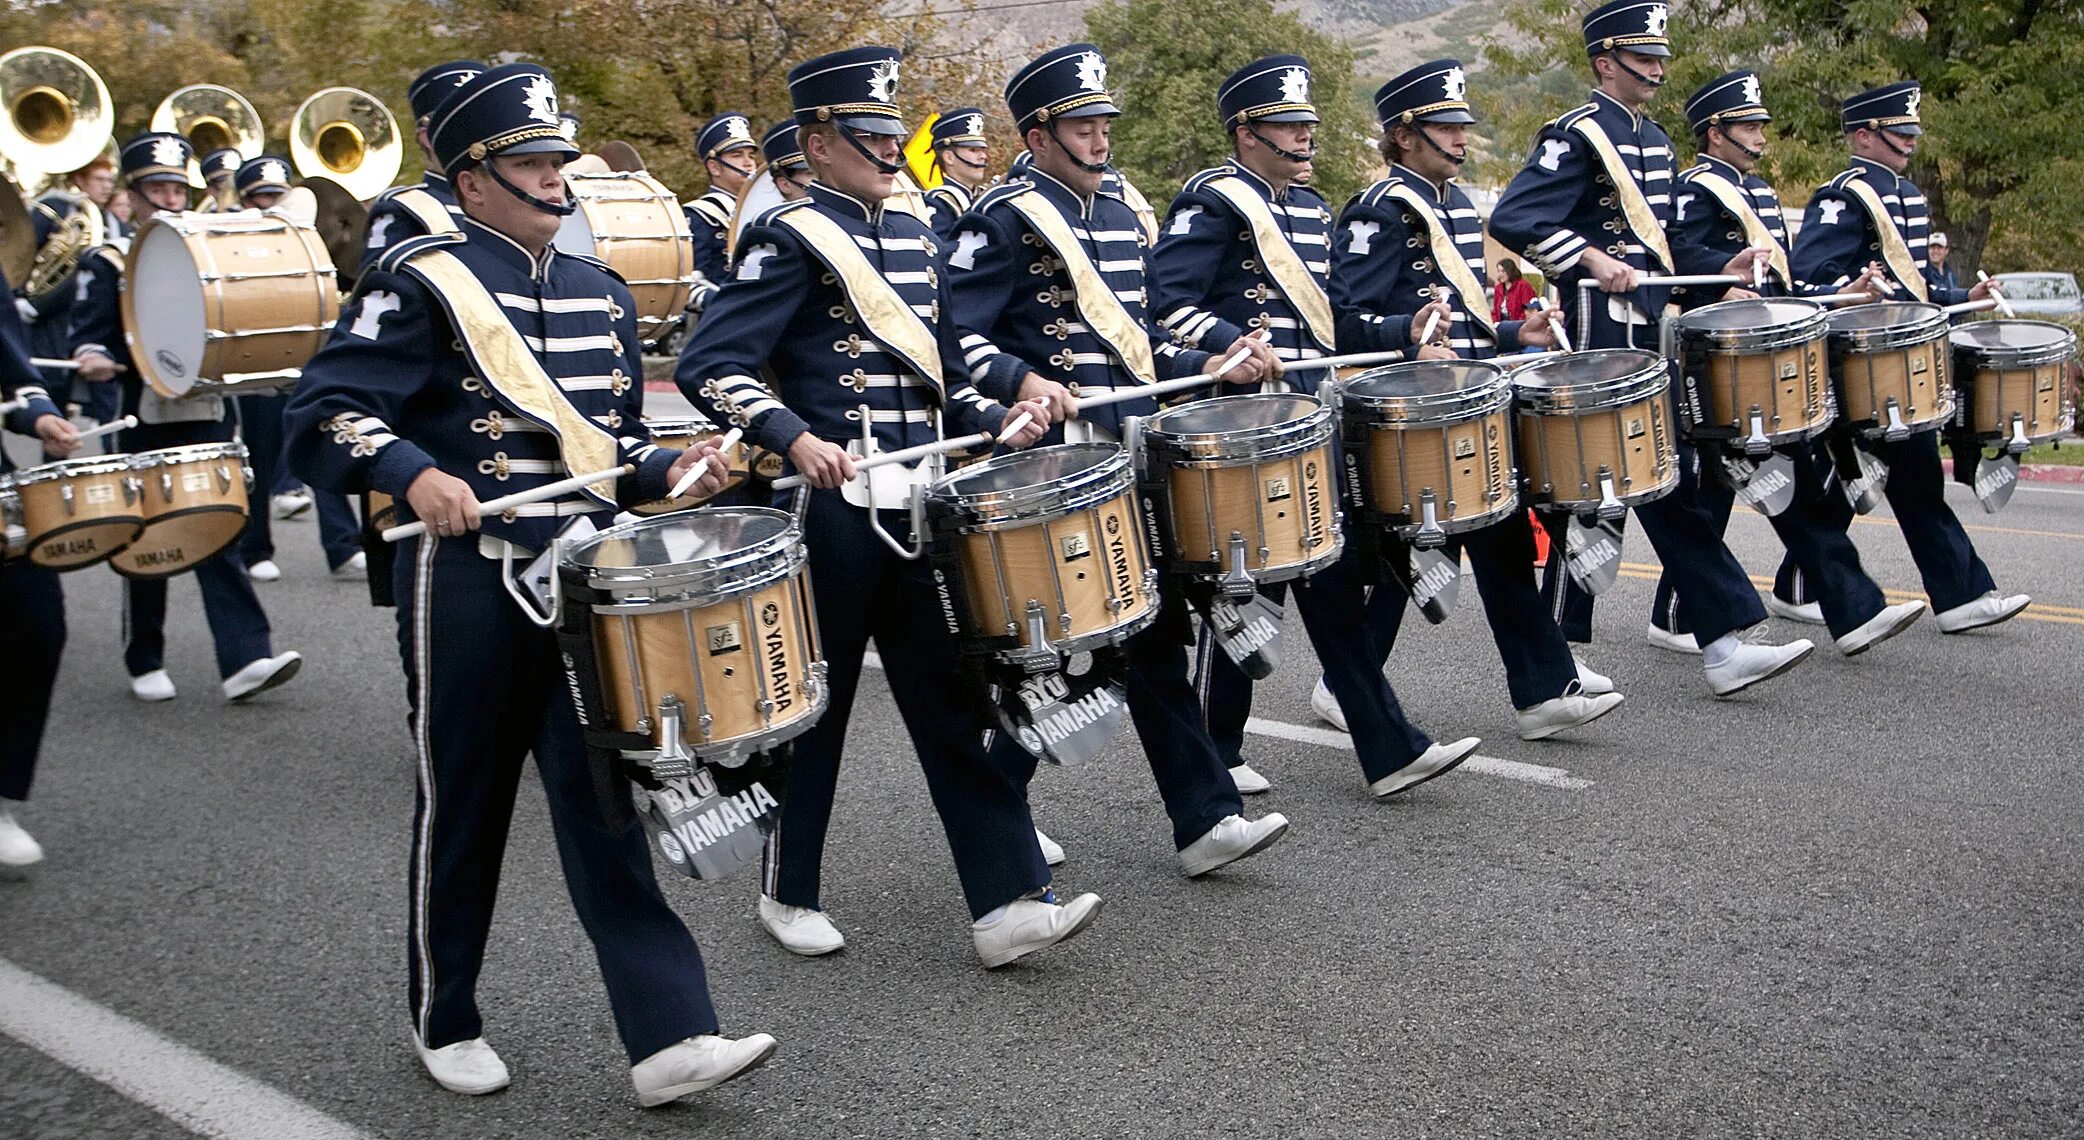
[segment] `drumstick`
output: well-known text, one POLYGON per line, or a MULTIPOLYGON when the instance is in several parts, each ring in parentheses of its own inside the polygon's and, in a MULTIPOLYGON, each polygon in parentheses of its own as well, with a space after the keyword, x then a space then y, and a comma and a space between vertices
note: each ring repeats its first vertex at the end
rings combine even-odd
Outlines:
POLYGON ((2002 294, 1986 272, 1979 269, 1977 273, 1978 280, 1989 285, 1988 295, 1996 300, 1998 307, 2008 319, 2017 319, 2017 314, 2007 299, 2002 294))
MULTIPOLYGON (((528 490, 476 504, 475 513, 479 518, 500 513, 508 509, 557 497, 567 492, 581 489, 597 483, 613 480, 634 473, 637 465, 626 464, 615 468, 556 481, 528 490)), ((428 525, 422 520, 384 529, 381 536, 388 543, 426 534, 428 525)))
MULTIPOLYGON (((994 440, 994 434, 985 432, 945 440, 890 452, 879 452, 864 458, 856 458, 853 465, 856 473, 866 469, 892 464, 907 463, 920 458, 992 444, 994 440)), ((773 489, 779 491, 791 490, 808 483, 807 477, 798 473, 775 481, 773 489)))
POLYGON ((1986 298, 1981 300, 1964 302, 1957 304, 1943 307, 1943 312, 1949 315, 1993 309, 1999 307, 2001 301, 1991 298, 1986 298))
POLYGON ((692 465, 666 496, 668 501, 682 497, 699 479, 704 470, 713 463, 721 474, 728 476, 729 471, 728 464, 722 460, 722 454, 737 444, 743 438, 743 428, 734 427, 717 441, 718 455, 709 458, 702 464, 692 465))
POLYGON ((1395 363, 1407 358, 1403 350, 1379 351, 1338 355, 1279 362, 1278 370, 1282 373, 1293 371, 1311 371, 1329 368, 1334 369, 1382 363, 1395 363))
POLYGON ((78 441, 83 442, 92 438, 137 426, 139 422, 135 416, 127 415, 116 420, 78 433, 78 441))
MULTIPOLYGON (((70 371, 75 371, 81 368, 81 361, 73 359, 33 357, 29 360, 34 367, 70 371)), ((116 363, 113 370, 119 373, 127 372, 129 368, 116 363)))
POLYGON ((1864 302, 1869 300, 1869 294, 1862 292, 1847 292, 1816 296, 1811 296, 1804 299, 1824 304, 1835 304, 1856 301, 1864 302))
POLYGON ((1638 274, 1637 279, 1639 285, 1666 288, 1697 285, 1740 285, 1744 282, 1741 277, 1734 275, 1658 275, 1638 274))
POLYGON ((1764 286, 1764 274, 1765 260, 1755 258, 1753 262, 1753 291, 1761 291, 1764 286))
POLYGON ((1565 328, 1566 323, 1558 314, 1551 310, 1549 325, 1554 334, 1559 350, 1565 353, 1575 352, 1565 328))
POLYGON ((1434 310, 1430 314, 1421 335, 1415 344, 1422 346, 1430 342, 1437 327, 1439 316, 1439 310, 1434 310))
POLYGON ((1033 421, 1032 413, 1023 411, 996 436, 995 443, 1001 445, 1033 421))
MULTIPOLYGON (((1086 409, 1146 398, 1155 398, 1208 386, 1218 383, 1218 376, 1205 374, 1152 384, 1135 385, 1113 389, 1091 395, 1076 396, 1077 411, 1082 412, 1086 409)), ((1318 365, 1320 361, 1309 361, 1309 365, 1318 365)))
MULTIPOLYGON (((1218 368, 1212 373, 1210 377, 1219 377, 1234 367, 1249 355, 1251 351, 1247 348, 1241 348, 1230 357, 1222 362, 1218 368)), ((1268 337, 1268 333, 1263 329, 1244 339, 1264 342, 1268 337)))

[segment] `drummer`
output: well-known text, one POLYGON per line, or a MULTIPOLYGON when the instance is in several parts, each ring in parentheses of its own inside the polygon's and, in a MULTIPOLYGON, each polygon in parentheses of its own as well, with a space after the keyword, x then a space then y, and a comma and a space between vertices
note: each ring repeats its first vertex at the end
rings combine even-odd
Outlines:
POLYGON ((935 120, 930 132, 934 166, 942 175, 942 182, 924 193, 932 214, 931 223, 937 235, 946 238, 953 232, 957 219, 969 210, 976 197, 991 180, 989 142, 984 132, 986 116, 980 108, 964 106, 945 111, 935 120))
MULTIPOLYGON (((1155 412, 1155 400, 1137 400, 1100 407, 1081 420, 1072 390, 1089 393, 1215 372, 1222 357, 1177 346, 1155 329, 1141 301, 1146 285, 1144 248, 1132 211, 1122 202, 1097 192, 1117 109, 1105 87, 1105 60, 1091 44, 1074 44, 1045 53, 1018 70, 1006 86, 1006 100, 1031 156, 1025 177, 986 192, 957 224, 948 261, 951 311, 968 373, 988 396, 1046 401, 1063 426, 1052 429, 1052 441, 1118 441, 1123 417, 1155 412)), ((1186 667, 1187 613, 1179 598, 1167 592, 1161 619, 1126 642, 1128 707, 1166 808, 1183 869, 1196 876, 1256 852, 1276 841, 1287 824, 1279 814, 1246 821, 1238 791, 1205 731, 1186 667)), ((995 754, 1032 772, 1033 762, 1009 734, 1000 734, 995 754)), ((1254 344, 1235 375, 1256 376, 1273 360, 1266 346, 1254 344)), ((1235 337, 1223 346, 1233 351, 1246 344, 1235 337)))
MULTIPOLYGON (((1777 192, 1755 172, 1767 146, 1765 123, 1770 121, 1757 74, 1739 70, 1711 80, 1696 91, 1684 106, 1701 161, 1680 174, 1675 205, 1674 246, 1706 249, 1705 263, 1719 264, 1748 247, 1768 248, 1771 257, 1754 289, 1765 297, 1790 294, 1785 224, 1777 192)), ((1827 460, 1809 443, 1800 443, 1778 449, 1792 463, 1794 484, 1788 507, 1768 519, 1788 551, 1787 560, 1814 588, 1841 655, 1858 655, 1907 628, 1926 610, 1923 600, 1889 605, 1880 587, 1863 570, 1856 547, 1834 519, 1845 503, 1829 479, 1827 460)), ((1683 653, 1701 652, 1671 574, 1659 578, 1648 634, 1652 644, 1683 653)), ((1701 499, 1718 526, 1726 527, 1736 494, 1730 479, 1712 470, 1699 483, 1701 499)), ((1881 299, 1872 266, 1842 291, 1863 293, 1868 301, 1881 299)), ((1787 617, 1792 607, 1778 596, 1769 596, 1765 606, 1774 615, 1787 617)), ((1697 309, 1699 289, 1676 290, 1681 306, 1697 309)), ((1808 292, 1840 292, 1825 286, 1808 292)))
MULTIPOLYGON (((1341 346, 1353 351, 1410 346, 1431 322, 1459 358, 1484 361, 1527 347, 1552 347, 1551 310, 1530 310, 1525 321, 1494 321, 1487 303, 1482 227, 1473 204, 1454 179, 1468 156, 1469 125, 1476 122, 1466 98, 1466 73, 1457 60, 1445 59, 1421 64, 1388 81, 1374 95, 1382 130, 1381 152, 1390 174, 1347 203, 1332 233, 1333 270, 1328 287, 1341 346)), ((1536 544, 1526 510, 1514 509, 1501 520, 1446 545, 1450 559, 1466 549, 1507 680, 1518 732, 1525 739, 1543 739, 1597 719, 1623 702, 1609 682, 1596 689, 1580 671, 1564 638, 1542 604, 1533 571, 1536 544)), ((1367 630, 1372 648, 1386 658, 1395 642, 1406 608, 1402 590, 1377 590, 1367 606, 1367 630)))
MULTIPOLYGON (((1655 347, 1657 323, 1669 298, 1669 289, 1638 284, 1638 276, 1696 266, 1702 253, 1670 241, 1671 193, 1675 171, 1671 139, 1643 110, 1661 86, 1670 49, 1665 2, 1611 0, 1582 17, 1584 45, 1599 83, 1588 103, 1543 126, 1525 165, 1507 186, 1490 219, 1492 237, 1540 267, 1559 288, 1574 325, 1575 348, 1619 348, 1634 343, 1655 347), (1589 306, 1582 305, 1578 284, 1589 279, 1599 286, 1589 306)), ((1665 567, 1679 579, 1703 647, 1707 683, 1714 696, 1727 697, 1794 667, 1814 649, 1805 639, 1778 646, 1737 636, 1768 617, 1747 575, 1725 545, 1698 493, 1692 450, 1682 438, 1678 443, 1679 486, 1668 495, 1634 509, 1665 567)), ((1593 596, 1571 578, 1564 558, 1551 557, 1543 589, 1567 638, 1588 643, 1593 596)), ((1747 248, 1718 268, 1745 281, 1768 251, 1747 248)), ((1567 549, 1568 512, 1545 512, 1554 550, 1567 549)), ((1731 288, 1725 298, 1749 297, 1748 290, 1731 288)))
MULTIPOLYGON (((119 448, 131 452, 232 441, 234 425, 222 398, 203 394, 170 401, 145 385, 132 365, 120 300, 124 255, 112 246, 102 246, 81 259, 78 300, 72 310, 72 354, 83 380, 117 380, 122 391, 122 413, 138 417, 139 425, 120 434, 119 448)), ((243 702, 294 677, 303 662, 298 652, 273 652, 270 627, 237 548, 228 548, 196 565, 194 573, 215 645, 224 697, 243 702)), ((145 132, 124 143, 119 158, 122 179, 140 227, 157 213, 179 213, 190 204, 186 167, 193 150, 186 137, 168 132, 145 132)), ((134 697, 149 702, 172 700, 178 692, 163 664, 167 579, 124 579, 125 660, 134 697)))
MULTIPOLYGON (((1292 370, 1224 391, 1315 392, 1323 373, 1295 367, 1334 350, 1334 320, 1325 287, 1330 273, 1330 212, 1321 195, 1294 180, 1310 166, 1319 116, 1310 99, 1311 73, 1301 56, 1279 55, 1259 59, 1232 73, 1217 91, 1217 107, 1234 152, 1227 163, 1191 176, 1171 204, 1152 255, 1152 306, 1164 329, 1184 344, 1227 355, 1230 345, 1249 334, 1265 335, 1275 357, 1292 370)), ((1370 794, 1379 800, 1402 792, 1461 764, 1481 742, 1475 736, 1438 744, 1409 722, 1381 672, 1384 656, 1356 626, 1371 578, 1361 544, 1348 542, 1340 561, 1297 584, 1294 594, 1313 648, 1325 671, 1312 703, 1321 709, 1334 702, 1350 732, 1370 794)), ((1266 779, 1244 763, 1241 750, 1253 692, 1250 679, 1216 646, 1205 622, 1200 657, 1207 724, 1241 788, 1264 790, 1266 779)), ((1262 587, 1261 592, 1278 603, 1288 592, 1283 582, 1262 587)))
MULTIPOLYGON (((64 599, 58 572, 27 559, 0 559, 0 629, 7 630, 5 648, 0 650, 0 870, 17 871, 42 861, 43 849, 14 816, 29 797, 66 637, 64 599)), ((50 399, 39 373, 31 366, 26 328, 12 305, 0 312, 0 403, 27 402, 5 416, 5 429, 40 439, 46 456, 63 459, 80 447, 79 433, 50 399)), ((0 272, 0 296, 12 296, 11 286, 0 272)), ((4 452, 0 452, 0 475, 13 469, 4 452)))
POLYGON ((761 149, 774 185, 785 202, 797 201, 806 197, 813 176, 798 139, 797 124, 792 120, 785 120, 769 128, 762 138, 761 149))
MULTIPOLYGON (((1101 901, 1091 894, 1057 905, 1018 774, 991 761, 984 750, 985 711, 947 700, 966 689, 929 563, 902 558, 885 543, 908 537, 910 519, 894 500, 870 501, 847 446, 861 447, 865 427, 881 452, 932 444, 948 433, 1003 432, 1024 412, 1031 418, 1010 440, 1020 446, 1040 438, 1052 412, 1038 399, 1009 408, 977 392, 957 350, 937 240, 922 220, 885 206, 902 164, 903 125, 895 103, 900 59, 894 48, 857 47, 800 63, 788 74, 799 139, 815 176, 805 200, 768 211, 740 237, 738 265, 683 348, 675 379, 684 395, 715 423, 741 426, 751 442, 786 458, 810 483, 804 524, 820 639, 829 671, 830 703, 817 725, 794 742, 785 815, 770 842, 758 912, 760 925, 788 951, 809 957, 838 951, 846 940, 820 906, 823 854, 849 721, 868 643, 872 637, 948 841, 972 918, 972 943, 986 967, 999 966, 1078 934, 1095 918, 1101 901)), ((932 469, 883 467, 877 487, 916 486, 932 469)))
POLYGON ((471 75, 430 119, 427 135, 465 215, 458 232, 399 243, 364 275, 324 348, 308 363, 286 416, 292 465, 313 484, 345 494, 381 490, 429 532, 404 543, 397 562, 398 631, 418 763, 408 928, 410 1015, 419 1058, 430 1076, 448 1091, 477 1096, 507 1086, 509 1069, 485 1037, 476 992, 521 765, 531 752, 543 782, 568 889, 597 956, 640 1105, 655 1106, 729 1080, 763 1062, 776 1048, 769 1035, 721 1038, 699 949, 657 885, 643 830, 614 822, 598 796, 555 639, 506 595, 503 560, 529 561, 575 520, 606 526, 618 505, 656 500, 692 469, 702 471, 698 493, 721 489, 714 447, 678 452, 654 446, 641 419, 642 385, 606 379, 639 375, 639 345, 630 290, 598 261, 559 252, 551 241, 571 208, 561 167, 579 153, 558 128, 556 88, 543 68, 517 62, 471 75), (479 502, 619 464, 636 466, 611 489, 569 493, 480 519, 479 502))
MULTIPOLYGON (((1926 256, 1931 220, 1923 192, 1902 174, 1920 145, 1920 84, 1904 81, 1865 91, 1843 101, 1840 121, 1852 154, 1850 166, 1812 194, 1790 262, 1795 280, 1812 289, 1834 292, 1859 278, 1877 257, 1895 300, 1949 305, 1986 298, 1992 291, 1987 280, 1966 291, 1939 284, 1926 256)), ((1945 497, 1937 430, 1926 430, 1898 442, 1860 438, 1854 444, 1886 464, 1889 474, 1882 488, 1919 571, 1942 633, 1960 633, 2009 620, 2031 604, 2028 594, 2002 595, 1945 497)), ((1833 520, 1840 529, 1849 528, 1853 510, 1838 497, 1833 520)), ((1811 603, 1813 585, 1785 602, 1811 603)))
POLYGON ((225 147, 211 151, 200 160, 199 167, 205 182, 204 196, 197 208, 199 212, 219 212, 238 208, 239 196, 236 186, 236 175, 243 161, 242 153, 235 148, 225 147))
POLYGON ((425 163, 421 182, 384 190, 371 205, 367 219, 360 268, 365 270, 393 245, 418 235, 455 232, 461 217, 452 186, 435 157, 429 140, 428 124, 434 111, 447 97, 488 66, 473 60, 456 60, 424 69, 408 87, 407 94, 416 129, 416 139, 425 163))
POLYGON ((727 280, 729 266, 728 249, 733 217, 742 198, 757 176, 758 145, 751 135, 747 117, 732 111, 713 116, 697 131, 694 142, 696 154, 702 160, 710 185, 702 194, 685 202, 684 209, 694 241, 695 268, 710 285, 720 286, 727 280))

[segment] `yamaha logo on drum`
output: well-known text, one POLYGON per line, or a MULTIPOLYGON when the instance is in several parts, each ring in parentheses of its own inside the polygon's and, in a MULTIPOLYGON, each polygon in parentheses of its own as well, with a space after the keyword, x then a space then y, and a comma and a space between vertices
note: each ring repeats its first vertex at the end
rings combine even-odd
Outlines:
POLYGON ((160 349, 154 353, 155 359, 163 371, 175 377, 185 377, 187 373, 186 365, 180 358, 167 349, 160 349))
POLYGON ((777 603, 770 601, 763 604, 759 612, 760 623, 763 628, 771 629, 779 623, 780 617, 780 608, 777 603))

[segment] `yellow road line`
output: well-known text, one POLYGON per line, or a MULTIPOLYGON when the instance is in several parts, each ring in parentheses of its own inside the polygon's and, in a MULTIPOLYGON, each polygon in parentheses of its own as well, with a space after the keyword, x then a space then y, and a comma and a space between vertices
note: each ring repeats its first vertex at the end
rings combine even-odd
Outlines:
MULTIPOLYGON (((1984 524, 1963 523, 1963 529, 1972 532, 2078 540, 2084 540, 2084 532, 2071 532, 2007 527, 1984 524)), ((1895 529, 1898 525, 1893 518, 1881 517, 1854 516, 1852 522, 1861 525, 1895 529)), ((1732 518, 1754 520, 1762 524, 1770 525, 1766 518, 1754 511, 1740 511, 1732 513, 1732 518)))
MULTIPOLYGON (((2084 608, 2070 607, 2049 604, 2036 600, 2028 610, 2018 615, 2018 619, 2063 624, 2084 625, 2084 608)), ((1661 566, 1654 564, 1623 562, 1618 576, 1653 582, 1661 577, 1661 566)), ((1920 592, 1884 587, 1883 592, 1892 603, 1920 600, 1929 602, 1929 598, 1920 592)), ((1757 575, 1747 575, 1754 586, 1762 590, 1769 590, 1773 584, 1773 578, 1757 575)))

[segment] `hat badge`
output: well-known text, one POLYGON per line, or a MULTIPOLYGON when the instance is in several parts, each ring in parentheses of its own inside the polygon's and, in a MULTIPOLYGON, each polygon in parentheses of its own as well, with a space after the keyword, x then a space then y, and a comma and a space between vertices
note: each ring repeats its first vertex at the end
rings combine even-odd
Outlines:
POLYGON ((152 145, 153 163, 160 166, 177 166, 183 163, 183 148, 178 140, 171 138, 161 138, 154 141, 152 145))
POLYGON ((465 69, 455 73, 456 78, 452 86, 460 88, 468 83, 479 75, 481 71, 465 69))
POLYGON ((1656 4, 1649 7, 1646 17, 1646 34, 1653 36, 1663 36, 1666 32, 1668 17, 1668 7, 1663 4, 1656 4))
POLYGON ((869 88, 870 98, 874 101, 884 103, 893 102, 899 71, 899 60, 886 60, 876 63, 869 77, 869 88))
POLYGON ((1297 103, 1309 103, 1309 74, 1305 69, 1298 67, 1291 67, 1281 74, 1282 98, 1284 102, 1297 103))
POLYGON ((287 181, 288 173, 285 167, 279 162, 271 161, 262 165, 260 169, 260 181, 271 183, 282 183, 287 181))
POLYGON ((963 129, 965 134, 974 135, 982 135, 984 131, 983 115, 971 115, 966 117, 963 129))
POLYGON ((744 140, 751 143, 751 135, 748 121, 741 117, 734 116, 724 120, 722 128, 725 141, 736 140, 744 140))
POLYGON ((1096 52, 1084 52, 1078 58, 1078 83, 1082 89, 1096 92, 1105 90, 1107 70, 1105 58, 1096 52))
POLYGON ((553 126, 559 125, 558 98, 554 85, 548 77, 538 75, 531 79, 522 97, 529 117, 553 126))
POLYGON ((1741 82, 1741 97, 1746 105, 1762 105, 1762 100, 1759 79, 1755 76, 1747 76, 1741 82))
POLYGON ((1911 118, 1917 118, 1919 114, 1919 105, 1921 98, 1921 90, 1913 89, 1907 94, 1906 109, 1906 115, 1911 118))
POLYGON ((1464 98, 1466 90, 1466 77, 1463 69, 1458 66, 1449 68, 1443 75, 1443 94, 1446 101, 1459 101, 1464 98))

